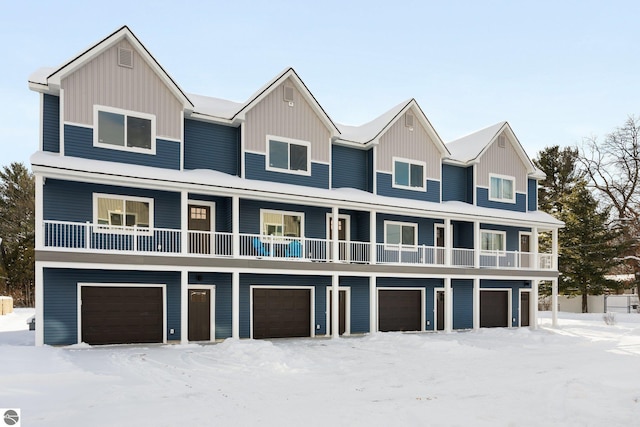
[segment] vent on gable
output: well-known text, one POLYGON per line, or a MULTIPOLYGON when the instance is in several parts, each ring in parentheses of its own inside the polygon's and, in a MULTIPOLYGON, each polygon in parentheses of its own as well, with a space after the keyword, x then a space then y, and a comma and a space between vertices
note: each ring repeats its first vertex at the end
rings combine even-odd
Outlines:
POLYGON ((293 102, 294 94, 294 88, 291 86, 285 85, 283 88, 283 100, 286 102, 293 102))
POLYGON ((133 68, 133 51, 130 49, 123 48, 119 47, 118 50, 118 65, 123 67, 132 68, 133 68))
POLYGON ((506 136, 504 135, 500 135, 498 138, 498 147, 503 148, 505 148, 506 144, 506 136))
POLYGON ((405 116, 405 126, 411 128, 415 127, 414 126, 414 115, 410 113, 407 113, 405 116))

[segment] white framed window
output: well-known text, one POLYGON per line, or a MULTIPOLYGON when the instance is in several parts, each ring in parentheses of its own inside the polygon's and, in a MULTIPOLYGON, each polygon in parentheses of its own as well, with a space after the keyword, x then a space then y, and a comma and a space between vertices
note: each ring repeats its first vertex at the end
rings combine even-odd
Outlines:
POLYGON ((127 151, 149 154, 155 154, 156 148, 156 120, 155 115, 118 109, 117 108, 94 105, 94 138, 93 145, 97 147, 127 151))
POLYGON ((302 238, 304 235, 304 214, 300 212, 293 212, 269 210, 260 210, 261 216, 261 235, 266 236, 285 237, 302 238))
POLYGON ((129 228, 134 227, 143 232, 150 232, 153 227, 154 208, 153 199, 149 198, 97 193, 93 193, 93 212, 94 224, 98 225, 101 231, 111 231, 116 232, 121 231, 125 228, 129 228))
POLYGON ((412 247, 417 249, 418 225, 415 223, 410 223, 391 221, 385 221, 384 226, 385 246, 393 246, 402 245, 402 247, 412 247))
POLYGON ((311 146, 310 142, 268 135, 266 139, 266 150, 267 154, 266 165, 266 170, 304 175, 311 175, 311 165, 310 156, 311 146))
POLYGON ((506 232, 502 231, 481 231, 481 251, 505 251, 506 245, 506 232))
POLYGON ((425 183, 425 178, 426 162, 417 161, 393 157, 393 187, 407 189, 423 191, 426 190, 425 183))
POLYGON ((515 203, 515 177, 494 174, 490 174, 489 200, 503 202, 515 203))

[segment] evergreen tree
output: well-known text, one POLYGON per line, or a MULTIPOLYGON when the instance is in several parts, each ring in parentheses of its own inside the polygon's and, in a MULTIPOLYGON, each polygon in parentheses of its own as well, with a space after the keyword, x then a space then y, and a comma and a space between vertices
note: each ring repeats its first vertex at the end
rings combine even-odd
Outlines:
POLYGON ((12 295, 18 304, 33 305, 35 229, 34 225, 35 215, 35 188, 33 176, 22 163, 13 163, 0 169, 0 237, 2 241, 0 245, 0 264, 2 271, 0 275, 0 283, 4 283, 4 291, 12 295))
POLYGON ((546 178, 539 183, 539 190, 538 195, 539 209, 548 213, 554 214, 562 211, 563 196, 569 193, 576 184, 583 178, 584 174, 577 168, 578 162, 578 151, 576 148, 566 147, 562 149, 557 146, 548 147, 538 153, 538 158, 533 160, 534 164, 542 171, 546 174, 546 178))

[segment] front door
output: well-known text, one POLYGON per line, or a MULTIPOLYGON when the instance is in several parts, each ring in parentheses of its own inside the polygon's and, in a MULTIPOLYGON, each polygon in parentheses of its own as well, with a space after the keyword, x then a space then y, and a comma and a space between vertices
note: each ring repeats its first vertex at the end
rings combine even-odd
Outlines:
POLYGON ((445 295, 444 291, 436 291, 436 313, 437 317, 436 322, 436 330, 444 330, 445 316, 445 295))
POLYGON ((211 254, 211 249, 212 211, 210 205, 190 204, 189 203, 188 207, 189 253, 202 254, 211 254))
MULTIPOLYGON (((347 237, 347 217, 338 217, 338 229, 339 251, 339 260, 349 260, 349 255, 347 237)), ((333 218, 329 216, 329 240, 333 240, 333 218)))
POLYGON ((530 325, 530 299, 529 301, 530 293, 528 292, 520 292, 520 326, 525 327, 530 325))
POLYGON ((531 235, 522 233, 524 234, 520 234, 520 247, 521 267, 528 268, 532 265, 530 257, 531 257, 531 235))
POLYGON ((445 236, 445 230, 444 225, 437 225, 435 229, 436 257, 436 263, 442 265, 444 264, 444 258, 445 236))
POLYGON ((209 289, 189 289, 188 324, 188 337, 189 341, 209 341, 211 338, 211 314, 210 310, 211 304, 211 294, 209 289))
MULTIPOLYGON (((346 332, 346 291, 340 289, 339 294, 339 302, 338 300, 339 308, 339 334, 342 335, 346 332)), ((333 294, 331 290, 329 292, 329 309, 328 314, 329 334, 332 334, 332 302, 333 294)))

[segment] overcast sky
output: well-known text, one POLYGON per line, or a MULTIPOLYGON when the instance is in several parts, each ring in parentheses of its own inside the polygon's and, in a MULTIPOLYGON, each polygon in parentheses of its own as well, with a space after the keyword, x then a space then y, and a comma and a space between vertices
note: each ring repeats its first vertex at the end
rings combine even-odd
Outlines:
POLYGON ((242 101, 286 67, 292 65, 334 122, 357 125, 370 121, 405 99, 414 97, 445 142, 507 119, 531 158, 546 146, 579 144, 584 137, 603 136, 622 124, 629 115, 640 115, 639 53, 640 33, 640 2, 634 1, 347 1, 174 1, 45 2, 0 0, 0 38, 3 47, 0 92, 0 167, 14 161, 26 162, 38 146, 39 96, 27 88, 27 77, 41 66, 58 66, 126 23, 185 92, 242 101))

